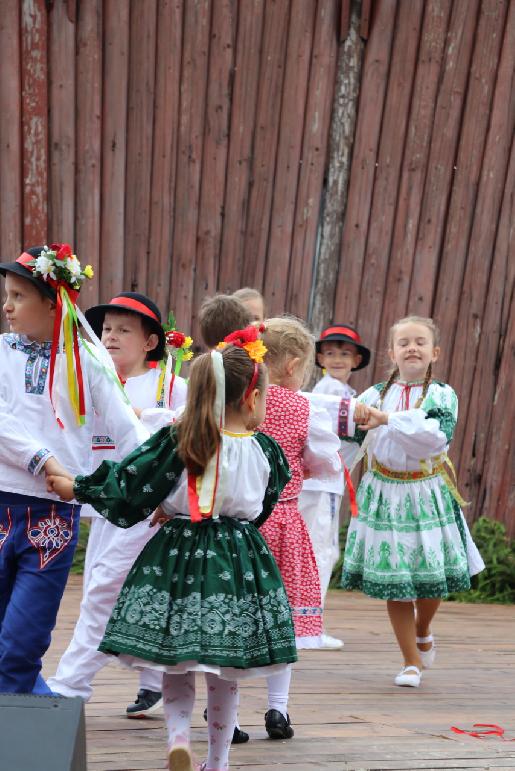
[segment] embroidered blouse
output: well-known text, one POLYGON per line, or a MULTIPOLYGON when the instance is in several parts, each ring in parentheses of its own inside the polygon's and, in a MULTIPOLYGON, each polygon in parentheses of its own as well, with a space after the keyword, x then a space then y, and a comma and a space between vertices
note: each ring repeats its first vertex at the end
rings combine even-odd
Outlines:
POLYGON ((45 498, 57 498, 53 493, 47 493, 44 476, 39 474, 48 457, 53 456, 74 475, 91 470, 93 461, 91 447, 94 413, 100 415, 106 426, 106 433, 113 437, 122 454, 127 454, 148 437, 148 433, 124 399, 116 383, 110 379, 91 356, 81 349, 81 359, 85 388, 86 418, 84 426, 77 425, 66 395, 60 394, 59 383, 54 384, 55 393, 60 402, 65 426, 64 430, 58 426, 50 401, 47 377, 50 357, 50 343, 37 344, 18 334, 2 334, 0 338, 0 487, 3 491, 45 498))

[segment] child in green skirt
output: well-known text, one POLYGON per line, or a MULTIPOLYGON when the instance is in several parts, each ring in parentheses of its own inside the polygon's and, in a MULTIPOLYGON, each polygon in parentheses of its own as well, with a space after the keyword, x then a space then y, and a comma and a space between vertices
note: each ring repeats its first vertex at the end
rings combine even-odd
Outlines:
POLYGON ((228 769, 228 757, 238 707, 238 678, 268 675, 285 670, 297 658, 290 607, 276 563, 258 527, 267 519, 290 476, 287 462, 277 442, 255 430, 264 419, 268 376, 262 357, 265 349, 252 326, 222 350, 200 355, 191 368, 187 404, 183 417, 171 427, 165 427, 119 464, 105 461, 92 475, 71 480, 50 476, 48 485, 64 499, 75 498, 93 504, 101 514, 120 527, 130 527, 160 507, 151 520, 163 524, 134 563, 120 594, 99 649, 119 656, 122 662, 134 668, 153 667, 163 672, 164 711, 169 733, 169 768, 178 771, 194 771, 189 746, 191 716, 194 704, 196 671, 204 671, 207 683, 209 740, 205 771, 228 769))

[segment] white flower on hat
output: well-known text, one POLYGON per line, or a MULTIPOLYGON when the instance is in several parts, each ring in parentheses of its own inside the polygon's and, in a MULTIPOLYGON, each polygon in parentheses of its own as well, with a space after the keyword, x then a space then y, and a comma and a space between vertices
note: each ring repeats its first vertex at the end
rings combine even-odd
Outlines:
POLYGON ((42 276, 44 280, 47 280, 48 276, 55 280, 56 276, 54 270, 54 265, 53 261, 46 256, 44 251, 36 258, 34 265, 34 272, 42 276))
POLYGON ((66 266, 70 273, 73 279, 82 279, 81 272, 81 267, 80 263, 75 256, 66 258, 66 266))

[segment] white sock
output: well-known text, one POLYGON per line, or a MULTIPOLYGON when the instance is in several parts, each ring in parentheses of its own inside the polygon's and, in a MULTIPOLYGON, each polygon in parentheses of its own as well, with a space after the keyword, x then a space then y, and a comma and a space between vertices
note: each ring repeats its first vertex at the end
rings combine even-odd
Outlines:
POLYGON ((213 674, 206 672, 208 723, 208 753, 206 771, 224 771, 229 768, 229 752, 237 717, 239 697, 237 682, 224 680, 213 674))
POLYGON ((269 710, 272 709, 278 710, 286 718, 287 712, 289 692, 292 670, 291 665, 288 665, 287 669, 279 674, 271 675, 267 678, 268 690, 268 704, 269 710))
POLYGON ((190 744, 190 733, 191 719, 195 698, 195 672, 188 672, 184 674, 174 674, 164 673, 162 683, 163 707, 168 733, 169 750, 177 744, 190 744))

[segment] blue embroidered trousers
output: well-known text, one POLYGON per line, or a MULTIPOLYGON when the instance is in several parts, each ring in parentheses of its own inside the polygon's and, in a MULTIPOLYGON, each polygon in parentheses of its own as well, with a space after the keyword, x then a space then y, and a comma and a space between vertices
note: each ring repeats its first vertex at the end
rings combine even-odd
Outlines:
POLYGON ((72 561, 78 536, 80 506, 72 504, 0 491, 0 692, 29 693, 43 681, 40 675, 42 657, 48 648, 72 561))

